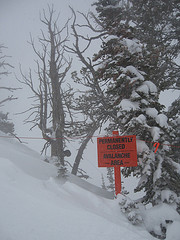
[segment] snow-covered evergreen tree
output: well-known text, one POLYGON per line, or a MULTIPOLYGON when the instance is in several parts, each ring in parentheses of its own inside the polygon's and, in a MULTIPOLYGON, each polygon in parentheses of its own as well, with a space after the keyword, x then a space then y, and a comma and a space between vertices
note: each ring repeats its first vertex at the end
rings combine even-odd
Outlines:
POLYGON ((168 116, 170 121, 170 125, 171 125, 174 131, 174 137, 172 143, 174 145, 173 150, 174 157, 176 162, 180 163, 180 97, 174 101, 171 105, 168 110, 168 116))
MULTIPOLYGON (((9 69, 13 67, 7 62, 7 56, 3 53, 3 49, 5 49, 6 48, 2 45, 0 45, 0 80, 3 81, 5 76, 6 76, 10 74, 9 69)), ((8 120, 8 113, 6 113, 6 114, 1 111, 0 112, 0 131, 4 132, 5 133, 13 133, 14 131, 14 124, 8 120)), ((5 103, 9 101, 11 101, 17 99, 13 97, 13 95, 5 97, 5 94, 3 98, 2 96, 3 96, 2 92, 5 91, 12 92, 17 89, 7 86, 8 85, 4 83, 4 86, 2 82, 1 81, 0 88, 0 93, 1 91, 0 98, 0 106, 1 108, 4 104, 5 103)))
MULTIPOLYGON (((106 92, 109 96, 109 103, 112 108, 116 109, 117 115, 117 121, 110 124, 109 130, 115 129, 119 128, 122 135, 129 135, 133 134, 137 136, 138 167, 134 168, 127 168, 122 170, 125 177, 129 176, 132 172, 135 176, 139 177, 139 183, 134 191, 144 191, 144 197, 140 201, 145 204, 151 203, 154 206, 162 203, 166 203, 173 206, 179 213, 180 199, 180 179, 179 164, 177 164, 172 153, 171 142, 173 135, 173 129, 168 123, 168 118, 163 111, 163 106, 158 102, 160 89, 151 81, 151 74, 153 74, 152 64, 147 57, 147 53, 149 50, 146 43, 142 42, 137 38, 136 31, 137 22, 132 16, 132 5, 131 1, 98 1, 96 5, 99 14, 99 18, 107 33, 102 45, 102 49, 95 56, 94 60, 104 59, 102 66, 98 70, 98 81, 103 82, 107 87, 106 92), (161 143, 156 153, 153 145, 154 142, 161 143)), ((157 78, 154 82, 158 82, 157 78)))
POLYGON ((101 177, 102 183, 101 185, 102 189, 106 190, 107 188, 106 187, 104 177, 102 173, 101 177))
POLYGON ((5 114, 2 112, 0 112, 0 131, 4 132, 5 133, 13 133, 14 131, 14 124, 8 120, 8 114, 9 113, 5 114))
POLYGON ((109 182, 108 187, 107 185, 107 189, 113 192, 115 191, 115 187, 114 176, 114 169, 112 168, 107 168, 107 178, 109 182))
POLYGON ((139 0, 135 1, 131 1, 133 5, 134 18, 137 23, 136 29, 136 33, 138 36, 138 38, 146 44, 146 57, 149 62, 148 74, 154 84, 155 83, 159 91, 174 87, 177 87, 179 81, 179 67, 174 60, 178 55, 180 51, 179 37, 180 11, 180 2, 176 0, 158 0, 154 1, 150 0, 139 0))

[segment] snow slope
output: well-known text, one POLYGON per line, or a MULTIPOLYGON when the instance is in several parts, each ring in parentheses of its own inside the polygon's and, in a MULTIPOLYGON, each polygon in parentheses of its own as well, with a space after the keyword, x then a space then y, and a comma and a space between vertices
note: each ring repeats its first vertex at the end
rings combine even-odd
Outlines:
POLYGON ((154 239, 146 230, 141 227, 136 227, 132 226, 120 211, 117 200, 113 200, 105 199, 83 189, 71 182, 61 183, 55 178, 57 172, 54 166, 42 161, 40 156, 32 150, 14 140, 0 138, 0 240, 79 240, 83 239, 88 240, 113 240, 117 239, 126 240, 146 240, 154 239))

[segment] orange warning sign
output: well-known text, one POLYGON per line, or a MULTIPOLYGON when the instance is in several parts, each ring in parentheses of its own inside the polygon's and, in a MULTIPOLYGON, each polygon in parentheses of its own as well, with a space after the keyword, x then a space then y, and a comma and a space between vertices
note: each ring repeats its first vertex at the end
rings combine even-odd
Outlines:
POLYGON ((98 161, 98 167, 113 167, 117 166, 124 167, 133 167, 137 166, 137 157, 136 140, 136 136, 134 135, 124 136, 120 136, 116 135, 118 136, 109 137, 105 137, 97 138, 98 161))

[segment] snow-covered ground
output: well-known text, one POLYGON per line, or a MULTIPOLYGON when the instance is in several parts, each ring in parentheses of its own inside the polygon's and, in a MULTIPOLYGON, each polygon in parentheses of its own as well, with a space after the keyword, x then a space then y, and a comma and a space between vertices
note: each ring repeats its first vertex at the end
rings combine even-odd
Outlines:
MULTIPOLYGON (((92 240, 113 240, 117 239, 126 240, 148 240, 155 239, 147 232, 143 226, 139 227, 131 225, 125 217, 120 211, 118 199, 111 200, 100 197, 70 182, 62 183, 56 179, 57 170, 54 166, 43 161, 39 154, 21 144, 16 140, 0 138, 0 240, 92 240)), ((178 228, 180 222, 176 221, 168 233, 168 240, 178 240, 177 233, 173 230, 178 228)))

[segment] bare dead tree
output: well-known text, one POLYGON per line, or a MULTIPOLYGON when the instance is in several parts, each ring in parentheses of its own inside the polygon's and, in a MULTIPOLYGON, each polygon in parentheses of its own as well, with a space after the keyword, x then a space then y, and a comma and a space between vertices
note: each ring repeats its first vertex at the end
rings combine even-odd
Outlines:
MULTIPOLYGON (((84 151, 96 130, 101 128, 102 123, 107 120, 102 116, 102 112, 109 108, 108 101, 106 101, 104 93, 96 77, 96 66, 89 58, 85 58, 85 51, 90 47, 91 42, 102 37, 105 33, 100 30, 96 31, 90 23, 88 17, 82 14, 91 30, 97 35, 90 38, 79 34, 75 28, 81 28, 82 26, 76 24, 76 14, 72 9, 74 17, 72 27, 73 34, 75 38, 75 42, 72 47, 67 47, 68 36, 67 23, 65 25, 62 29, 59 29, 57 24, 58 18, 54 21, 54 9, 49 7, 48 8, 48 14, 43 10, 43 15, 40 19, 43 24, 47 27, 48 31, 47 37, 43 31, 41 31, 41 36, 38 40, 42 50, 38 50, 32 37, 31 36, 30 43, 34 52, 38 59, 36 62, 37 70, 35 75, 30 69, 27 77, 21 70, 22 80, 19 80, 30 88, 33 93, 34 103, 31 108, 24 112, 29 112, 29 115, 25 121, 28 123, 34 123, 31 129, 37 126, 39 127, 46 142, 43 149, 44 151, 49 145, 51 148, 51 157, 55 156, 59 161, 60 168, 65 166, 64 152, 66 144, 67 137, 71 135, 71 137, 82 137, 72 169, 72 173, 76 175, 78 171, 81 175, 85 175, 81 170, 79 171, 79 165, 84 151), (65 90, 64 91, 63 85, 66 76, 71 66, 71 59, 65 58, 65 51, 76 54, 84 65, 87 71, 84 72, 82 82, 86 89, 83 95, 85 101, 82 102, 83 97, 81 96, 75 99, 71 87, 65 90), (81 114, 84 116, 83 120, 75 120, 75 114, 81 114), (80 49, 81 40, 85 40, 87 44, 84 49, 80 49)), ((74 74, 74 79, 78 81, 76 76, 74 74)))
POLYGON ((72 174, 76 175, 78 170, 79 165, 83 155, 83 153, 88 143, 91 139, 94 133, 99 129, 101 129, 103 123, 107 121, 109 117, 116 118, 116 114, 112 109, 109 104, 109 102, 101 84, 97 79, 97 68, 102 62, 101 60, 97 63, 93 62, 90 57, 87 56, 86 52, 90 47, 93 42, 100 39, 107 34, 103 27, 93 13, 89 13, 86 15, 82 13, 78 12, 84 19, 84 24, 77 24, 77 15, 73 9, 71 8, 73 16, 72 29, 72 34, 74 38, 74 42, 72 46, 66 46, 66 51, 70 53, 74 54, 78 57, 81 62, 83 66, 81 70, 81 77, 79 78, 76 71, 72 73, 72 77, 74 81, 82 85, 85 89, 81 96, 76 100, 76 109, 80 111, 87 118, 88 126, 86 134, 77 153, 75 161, 72 170, 72 174), (81 28, 88 29, 88 32, 91 32, 91 36, 87 35, 81 33, 81 28))
MULTIPOLYGON (((6 78, 10 73, 10 71, 8 71, 14 67, 6 61, 10 57, 2 53, 5 48, 3 45, 0 45, 0 107, 3 107, 5 103, 16 99, 18 98, 14 97, 12 93, 19 88, 10 87, 9 88, 8 83, 4 82, 3 84, 3 80, 6 80, 6 78), (11 95, 7 96, 5 92, 9 93, 10 91, 11 95), (2 79, 2 83, 1 81, 2 79)), ((5 133, 8 134, 10 134, 14 136, 14 125, 10 120, 9 122, 8 115, 10 113, 3 113, 3 111, 0 111, 0 130, 5 133)))
POLYGON ((25 120, 26 123, 30 122, 33 125, 31 129, 38 125, 43 137, 46 141, 44 148, 45 150, 49 145, 51 148, 51 157, 57 157, 58 161, 57 165, 61 168, 64 168, 65 164, 64 156, 65 157, 64 151, 66 146, 65 141, 68 132, 73 124, 70 117, 70 121, 66 119, 68 111, 68 109, 65 102, 69 102, 71 97, 70 90, 64 90, 63 85, 66 76, 71 66, 72 59, 66 58, 64 52, 64 46, 68 39, 68 30, 67 26, 68 22, 60 29, 57 24, 59 16, 54 20, 55 12, 53 5, 52 7, 48 6, 48 13, 43 10, 43 14, 40 16, 40 20, 47 29, 47 34, 43 31, 41 31, 41 37, 38 38, 38 42, 41 48, 39 51, 31 35, 30 39, 30 43, 37 58, 36 63, 36 71, 35 73, 30 69, 27 77, 20 68, 22 78, 17 80, 29 87, 33 93, 34 103, 31 108, 24 112, 29 112, 28 116, 25 120))
MULTIPOLYGON (((12 68, 13 68, 13 66, 7 62, 7 58, 10 57, 4 54, 3 53, 3 49, 5 49, 4 45, 0 45, 0 80, 3 78, 1 77, 8 76, 10 73, 9 69, 12 68)), ((1 106, 6 102, 17 99, 17 98, 12 95, 9 96, 4 98, 0 100, 0 106, 1 106)), ((17 90, 17 88, 13 88, 8 86, 4 86, 0 85, 0 90, 4 90, 12 93, 13 91, 17 90)))

